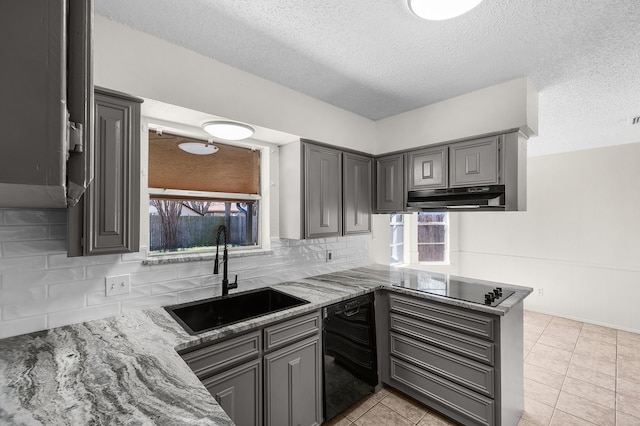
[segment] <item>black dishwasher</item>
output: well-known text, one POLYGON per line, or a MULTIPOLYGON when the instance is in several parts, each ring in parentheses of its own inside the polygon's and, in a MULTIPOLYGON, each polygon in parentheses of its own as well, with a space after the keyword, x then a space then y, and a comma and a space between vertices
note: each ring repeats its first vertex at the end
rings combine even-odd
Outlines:
POLYGON ((372 293, 323 308, 323 341, 324 375, 324 415, 325 421, 332 418, 362 398, 374 392, 374 388, 378 383, 376 350, 374 298, 372 293))

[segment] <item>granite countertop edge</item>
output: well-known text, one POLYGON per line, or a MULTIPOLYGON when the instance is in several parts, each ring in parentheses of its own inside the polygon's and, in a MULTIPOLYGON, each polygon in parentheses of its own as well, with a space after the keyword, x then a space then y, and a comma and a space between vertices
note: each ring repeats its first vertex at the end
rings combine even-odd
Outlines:
POLYGON ((227 426, 233 424, 179 355, 180 351, 320 309, 325 306, 381 289, 501 316, 506 314, 532 292, 532 288, 467 278, 457 278, 486 285, 501 286, 516 292, 495 308, 424 293, 394 285, 407 278, 428 276, 431 272, 408 268, 372 265, 280 283, 270 287, 310 301, 304 305, 241 322, 197 335, 190 335, 162 308, 155 308, 0 340, 0 424, 45 424, 56 418, 60 424, 78 424, 99 423, 122 424, 131 422, 168 423, 181 422, 227 426))

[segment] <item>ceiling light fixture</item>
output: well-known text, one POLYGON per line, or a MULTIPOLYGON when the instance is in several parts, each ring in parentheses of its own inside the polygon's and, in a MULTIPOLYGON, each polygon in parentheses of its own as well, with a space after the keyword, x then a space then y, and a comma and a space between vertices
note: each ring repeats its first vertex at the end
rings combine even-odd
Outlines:
POLYGON ((211 143, 211 141, 207 142, 201 141, 193 141, 191 142, 184 142, 179 144, 178 147, 182 150, 191 154, 202 155, 208 155, 216 153, 220 149, 211 143))
POLYGON ((202 127, 206 132, 215 137, 227 140, 240 140, 250 138, 254 133, 254 128, 248 125, 230 121, 211 121, 203 124, 202 127))
POLYGON ((429 20, 445 20, 459 16, 469 11, 478 5, 484 0, 408 0, 409 7, 414 14, 421 18, 429 20))

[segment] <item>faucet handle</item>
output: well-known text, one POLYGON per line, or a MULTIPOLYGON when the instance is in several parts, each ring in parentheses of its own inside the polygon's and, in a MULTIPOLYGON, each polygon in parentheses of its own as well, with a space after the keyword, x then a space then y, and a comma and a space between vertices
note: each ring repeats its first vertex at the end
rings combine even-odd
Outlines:
POLYGON ((235 278, 233 283, 229 283, 228 286, 229 289, 236 289, 238 286, 237 279, 237 275, 236 273, 235 278))

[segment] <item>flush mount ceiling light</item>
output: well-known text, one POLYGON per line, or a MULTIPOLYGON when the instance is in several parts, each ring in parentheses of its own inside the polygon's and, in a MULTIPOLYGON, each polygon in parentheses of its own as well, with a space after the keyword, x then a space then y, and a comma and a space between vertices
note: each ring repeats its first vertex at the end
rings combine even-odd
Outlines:
POLYGON ((245 124, 229 121, 211 121, 203 124, 202 126, 205 131, 214 137, 227 140, 240 140, 248 138, 252 136, 255 130, 250 126, 245 124))
POLYGON ((481 3, 484 0, 408 0, 409 7, 414 14, 421 18, 429 20, 444 20, 459 16, 469 11, 481 3))
POLYGON ((179 144, 178 147, 182 150, 191 154, 202 155, 208 155, 216 153, 220 149, 214 145, 210 142, 196 141, 190 142, 184 142, 179 144))

